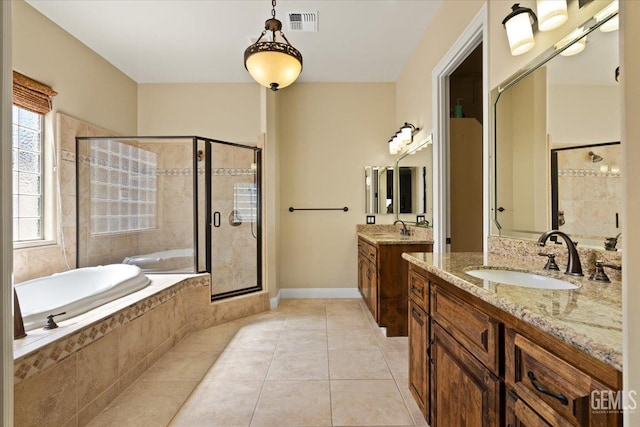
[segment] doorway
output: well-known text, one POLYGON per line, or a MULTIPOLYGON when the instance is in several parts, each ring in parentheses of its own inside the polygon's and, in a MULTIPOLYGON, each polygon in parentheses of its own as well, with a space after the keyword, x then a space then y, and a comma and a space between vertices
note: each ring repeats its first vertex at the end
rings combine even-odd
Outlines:
MULTIPOLYGON (((475 113, 482 118, 481 137, 482 145, 480 158, 482 179, 476 178, 481 184, 482 207, 480 212, 469 214, 466 204, 462 203, 463 208, 456 209, 462 216, 462 223, 473 216, 475 221, 480 218, 481 238, 473 238, 475 250, 486 252, 489 229, 489 141, 488 127, 489 119, 487 107, 489 100, 488 55, 488 10, 485 4, 434 69, 432 74, 433 114, 433 196, 434 203, 433 218, 434 253, 442 253, 451 251, 451 227, 452 219, 450 170, 452 164, 461 165, 462 172, 454 171, 454 176, 467 174, 463 164, 450 161, 450 117, 457 100, 450 102, 451 89, 450 84, 451 77, 454 73, 475 50, 481 51, 482 74, 480 79, 482 83, 481 99, 482 113, 475 113)), ((462 115, 464 115, 464 105, 462 105, 462 115)))
POLYGON ((449 104, 450 108, 449 121, 449 234, 450 252, 483 252, 483 234, 482 230, 483 204, 482 175, 483 171, 483 115, 484 111, 483 98, 483 72, 482 43, 480 43, 449 76, 449 104))

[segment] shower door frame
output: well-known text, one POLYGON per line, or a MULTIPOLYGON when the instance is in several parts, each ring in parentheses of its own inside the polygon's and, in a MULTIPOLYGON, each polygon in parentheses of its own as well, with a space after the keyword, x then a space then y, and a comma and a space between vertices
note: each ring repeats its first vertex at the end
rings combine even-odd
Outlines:
MULTIPOLYGON (((208 273, 212 277, 212 228, 213 224, 212 201, 212 185, 211 148, 214 143, 253 151, 256 164, 255 182, 256 186, 256 285, 247 288, 211 295, 211 301, 219 300, 235 296, 256 292, 263 291, 262 259, 262 252, 263 246, 262 241, 262 151, 259 147, 192 135, 170 136, 76 136, 76 168, 76 243, 76 267, 80 265, 81 254, 79 249, 80 235, 80 196, 80 183, 78 179, 80 170, 79 148, 82 141, 93 140, 135 141, 140 140, 191 140, 192 144, 193 190, 193 231, 194 273, 208 273), (199 235, 199 214, 198 205, 199 201, 198 168, 198 142, 204 142, 205 176, 205 241, 206 245, 205 258, 205 270, 200 270, 199 235)), ((177 274, 169 271, 165 272, 155 272, 152 274, 177 274)))
MULTIPOLYGON (((227 298, 261 291, 263 290, 262 273, 262 164, 262 149, 258 147, 207 138, 199 137, 198 138, 208 143, 205 146, 205 173, 206 215, 206 269, 211 277, 213 273, 212 260, 212 245, 213 215, 212 196, 213 192, 212 185, 211 148, 214 143, 242 149, 253 149, 256 166, 255 180, 256 186, 256 285, 251 287, 215 294, 211 293, 211 301, 215 301, 227 298)), ((193 158, 196 162, 198 158, 193 158)))

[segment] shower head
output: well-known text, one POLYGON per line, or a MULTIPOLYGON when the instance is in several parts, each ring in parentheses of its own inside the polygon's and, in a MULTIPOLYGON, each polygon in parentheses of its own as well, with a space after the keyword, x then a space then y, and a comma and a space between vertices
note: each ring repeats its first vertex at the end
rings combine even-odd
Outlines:
POLYGON ((589 151, 588 155, 591 157, 591 160, 594 164, 603 160, 603 157, 600 156, 596 154, 592 151, 589 151))

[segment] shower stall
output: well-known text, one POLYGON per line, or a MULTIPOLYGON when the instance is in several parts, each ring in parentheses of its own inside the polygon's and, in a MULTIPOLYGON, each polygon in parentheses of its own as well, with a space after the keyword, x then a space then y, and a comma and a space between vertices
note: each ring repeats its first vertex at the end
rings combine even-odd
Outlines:
POLYGON ((176 137, 162 136, 158 137, 76 137, 76 211, 77 267, 83 267, 117 263, 135 264, 148 273, 210 273, 212 300, 262 290, 261 258, 262 238, 261 215, 261 148, 195 136, 176 137))

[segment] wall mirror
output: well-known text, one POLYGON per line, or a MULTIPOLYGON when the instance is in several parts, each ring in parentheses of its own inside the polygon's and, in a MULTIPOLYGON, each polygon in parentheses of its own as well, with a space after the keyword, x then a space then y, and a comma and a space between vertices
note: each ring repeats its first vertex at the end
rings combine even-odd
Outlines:
POLYGON ((616 70, 619 65, 618 48, 618 31, 603 32, 599 27, 617 15, 613 14, 597 23, 594 18, 585 24, 581 33, 563 49, 552 48, 526 68, 494 91, 494 157, 492 234, 509 237, 537 239, 541 233, 555 227, 568 233, 581 244, 603 248, 603 241, 620 233, 622 225, 614 220, 619 211, 621 176, 619 154, 620 146, 612 143, 620 141, 620 89, 616 79, 616 70), (593 221, 596 210, 599 220, 606 218, 612 227, 596 226, 593 221), (582 51, 572 56, 562 55, 571 48, 582 51), (595 162, 589 151, 605 160, 595 162), (564 218, 559 219, 560 211, 564 211, 564 218))
POLYGON ((423 215, 430 224, 430 218, 426 215, 429 210, 427 201, 430 196, 430 189, 427 175, 431 172, 426 166, 431 164, 431 156, 430 151, 431 138, 415 143, 403 154, 397 158, 393 165, 385 166, 365 166, 365 213, 370 214, 393 214, 396 218, 411 222, 416 222, 416 215, 423 215))

